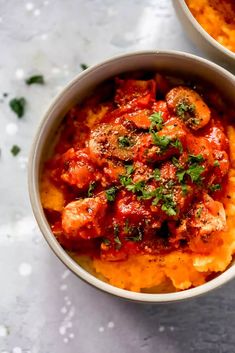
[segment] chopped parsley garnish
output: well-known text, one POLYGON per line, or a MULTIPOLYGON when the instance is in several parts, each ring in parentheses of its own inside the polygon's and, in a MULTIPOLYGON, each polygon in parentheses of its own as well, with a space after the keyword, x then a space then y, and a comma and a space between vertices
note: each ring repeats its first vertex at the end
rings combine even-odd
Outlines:
MULTIPOLYGON (((150 189, 146 184, 146 180, 141 180, 135 183, 132 180, 129 176, 120 176, 120 181, 123 186, 129 191, 137 195, 138 200, 147 200, 152 199, 152 205, 157 206, 160 201, 161 203, 161 208, 168 216, 173 216, 177 214, 177 210, 175 201, 173 200, 174 196, 172 189, 175 184, 171 179, 165 186, 161 186, 155 189, 150 189)), ((149 179, 154 178, 157 180, 160 180, 160 170, 156 168, 154 171, 153 176, 149 179)))
POLYGON ((132 230, 132 228, 129 224, 129 220, 127 219, 126 218, 125 223, 123 230, 125 234, 130 234, 132 230))
POLYGON ((200 218, 203 208, 204 207, 199 207, 196 212, 196 217, 199 218, 200 218))
POLYGON ((186 175, 186 170, 179 170, 181 171, 177 171, 176 175, 178 179, 179 182, 182 183, 184 179, 185 173, 186 175))
POLYGON ((176 112, 179 117, 184 118, 186 113, 193 114, 195 111, 195 106, 193 104, 185 103, 187 102, 182 102, 178 104, 176 108, 176 112))
MULTIPOLYGON (((176 175, 180 183, 183 183, 185 175, 189 175, 192 181, 192 182, 199 183, 201 180, 201 175, 204 171, 204 167, 198 164, 204 161, 204 159, 201 154, 198 155, 189 155, 188 157, 188 161, 189 165, 188 169, 183 170, 180 166, 178 166, 179 170, 177 171, 176 175)), ((173 164, 176 165, 176 159, 174 164, 173 160, 172 159, 173 164)))
POLYGON ((21 148, 17 145, 13 145, 11 149, 11 152, 13 156, 17 156, 21 150, 21 148))
POLYGON ((199 163, 204 162, 204 159, 202 155, 201 154, 197 155, 193 155, 189 154, 188 158, 188 162, 192 164, 193 163, 199 163))
POLYGON ((150 128, 151 130, 153 129, 157 129, 158 131, 162 129, 163 125, 162 113, 160 112, 155 112, 157 113, 153 113, 149 118, 150 122, 151 120, 151 124, 150 128))
POLYGON ((129 224, 129 220, 127 219, 126 218, 125 224, 123 230, 125 232, 123 233, 128 235, 128 237, 126 237, 126 240, 137 242, 142 240, 142 229, 139 227, 130 226, 129 224))
POLYGON ((107 246, 111 245, 110 244, 110 240, 106 238, 102 238, 102 243, 103 243, 107 246))
POLYGON ((129 137, 125 136, 120 136, 118 139, 119 146, 122 147, 129 147, 133 146, 133 142, 131 141, 129 137))
POLYGON ((165 184, 167 185, 165 185, 167 189, 171 188, 175 185, 175 181, 174 180, 170 180, 165 184))
POLYGON ((116 245, 117 246, 115 246, 117 250, 119 250, 122 244, 120 239, 119 236, 119 226, 118 224, 114 224, 114 241, 116 245))
POLYGON ((184 196, 186 196, 188 192, 188 186, 185 184, 181 184, 182 192, 184 196))
POLYGON ((181 118, 182 120, 187 122, 191 125, 197 125, 199 124, 199 120, 196 116, 195 104, 191 104, 186 101, 182 101, 182 102, 178 104, 176 108, 176 112, 177 116, 181 118))
POLYGON ((173 199, 173 193, 166 189, 161 186, 156 189, 155 188, 154 196, 155 196, 153 201, 152 204, 156 206, 161 200, 162 202, 161 210, 163 210, 167 215, 172 216, 177 215, 176 204, 173 199))
POLYGON ((164 135, 163 136, 159 136, 159 134, 152 130, 150 130, 150 133, 152 137, 153 143, 159 147, 161 151, 162 152, 166 151, 168 147, 172 146, 173 147, 177 148, 180 152, 181 154, 183 151, 183 147, 181 141, 178 139, 173 140, 169 137, 164 135))
POLYGON ((115 223, 113 226, 114 228, 114 235, 115 237, 119 235, 119 225, 115 223))
POLYGON ((18 117, 18 118, 22 118, 24 114, 25 110, 26 101, 25 98, 21 97, 19 98, 15 98, 11 100, 10 99, 9 105, 12 110, 18 117))
POLYGON ((120 240, 119 236, 115 236, 114 239, 114 241, 116 245, 116 249, 120 249, 120 248, 122 244, 120 240))
POLYGON ((124 175, 120 175, 119 178, 120 182, 122 185, 122 186, 126 187, 127 185, 132 184, 132 179, 128 176, 124 175))
POLYGON ((81 63, 80 66, 82 70, 86 70, 88 67, 89 66, 83 63, 81 63))
POLYGON ((134 170, 134 166, 132 165, 125 165, 127 175, 131 175, 132 174, 134 170))
POLYGON ((117 191, 117 188, 114 186, 109 189, 105 191, 107 200, 111 202, 113 202, 115 199, 117 191))
POLYGON ((213 192, 219 190, 221 190, 221 185, 219 184, 215 184, 211 185, 209 189, 213 192))
POLYGON ((171 203, 167 202, 169 203, 164 203, 161 208, 167 215, 172 216, 176 215, 177 213, 175 209, 175 204, 171 203))
POLYGON ((137 242, 141 241, 143 237, 142 231, 140 227, 132 227, 131 231, 131 235, 127 237, 126 236, 126 240, 130 241, 137 242))
POLYGON ((190 176, 192 181, 197 183, 201 181, 201 174, 203 173, 204 169, 204 167, 196 165, 192 165, 186 170, 182 170, 177 172, 176 174, 179 181, 181 184, 184 180, 184 178, 186 174, 190 176))
POLYGON ((177 168, 180 169, 182 167, 179 161, 176 157, 173 157, 172 160, 173 165, 177 168))
POLYGON ((179 139, 175 139, 177 140, 171 142, 171 146, 172 146, 178 149, 181 154, 183 151, 183 147, 181 141, 179 139))
POLYGON ((192 182, 199 182, 201 179, 201 175, 204 171, 204 167, 199 165, 191 165, 186 172, 191 178, 192 182))
POLYGON ((215 160, 214 163, 215 168, 216 167, 220 167, 220 164, 218 160, 215 160))
POLYGON ((25 82, 28 85, 36 84, 40 84, 43 85, 45 83, 44 78, 42 75, 35 75, 33 76, 32 76, 26 79, 25 82))
POLYGON ((89 197, 93 196, 95 187, 96 187, 96 182, 94 181, 89 184, 88 193, 88 197, 89 197))
POLYGON ((169 146, 171 142, 171 139, 167 136, 160 136, 152 130, 151 133, 150 131, 152 137, 153 143, 159 147, 162 152, 166 150, 169 146))
POLYGON ((153 177, 156 181, 160 181, 161 179, 161 174, 160 169, 156 168, 155 168, 153 172, 153 177))
POLYGON ((129 192, 130 191, 134 193, 137 193, 142 191, 145 185, 145 183, 142 179, 141 181, 139 181, 135 183, 132 182, 131 184, 127 185, 126 184, 126 188, 129 192))

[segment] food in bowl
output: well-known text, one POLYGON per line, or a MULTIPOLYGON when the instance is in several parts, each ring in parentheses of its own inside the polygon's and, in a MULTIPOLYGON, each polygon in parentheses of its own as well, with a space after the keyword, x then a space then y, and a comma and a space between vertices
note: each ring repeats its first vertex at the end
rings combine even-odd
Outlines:
POLYGON ((79 263, 99 278, 117 287, 138 292, 165 292, 183 290, 201 285, 228 267, 235 251, 234 219, 235 213, 235 130, 231 122, 233 112, 223 99, 220 93, 200 82, 186 82, 176 77, 154 72, 137 72, 121 75, 109 80, 97 88, 84 102, 73 107, 66 115, 62 123, 50 158, 45 162, 41 178, 41 200, 47 219, 56 238, 63 248, 79 263))
POLYGON ((206 31, 209 34, 217 41, 222 45, 233 52, 235 52, 235 4, 234 0, 185 0, 187 5, 195 18, 206 31))

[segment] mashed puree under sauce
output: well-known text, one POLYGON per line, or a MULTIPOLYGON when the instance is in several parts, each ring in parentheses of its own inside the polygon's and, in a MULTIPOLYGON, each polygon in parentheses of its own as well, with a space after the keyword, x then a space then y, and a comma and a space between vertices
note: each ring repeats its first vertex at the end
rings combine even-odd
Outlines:
POLYGON ((210 88, 204 88, 199 85, 185 85, 172 78, 153 73, 136 73, 114 78, 105 84, 83 103, 71 109, 64 119, 59 138, 51 158, 45 163, 41 181, 41 199, 50 226, 58 241, 76 260, 104 280, 115 286, 134 291, 144 291, 183 290, 203 283, 219 272, 224 271, 231 261, 235 248, 234 218, 235 211, 235 130, 231 123, 232 113, 219 94, 210 88))
POLYGON ((235 52, 235 4, 234 0, 185 0, 188 6, 193 15, 203 28, 216 40, 222 45, 226 47, 231 51, 235 52))

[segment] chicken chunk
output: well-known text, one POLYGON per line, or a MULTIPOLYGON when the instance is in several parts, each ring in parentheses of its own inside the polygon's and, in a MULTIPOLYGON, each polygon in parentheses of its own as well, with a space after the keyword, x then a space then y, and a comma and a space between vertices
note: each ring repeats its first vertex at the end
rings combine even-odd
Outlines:
POLYGON ((77 152, 74 148, 70 148, 67 152, 63 154, 62 158, 63 168, 61 174, 61 179, 68 184, 76 186, 80 189, 86 189, 91 181, 94 181, 94 175, 99 176, 95 173, 96 169, 89 157, 87 153, 86 149, 77 150, 77 152))
MULTIPOLYGON (((182 240, 189 242, 189 247, 194 250, 199 252, 203 252, 207 249, 207 245, 209 237, 214 233, 224 230, 226 227, 226 216, 224 208, 222 203, 214 200, 207 194, 204 194, 201 201, 195 204, 185 217, 181 222, 180 226, 175 228, 171 226, 172 237, 171 242, 173 245, 182 240)), ((209 242, 210 247, 212 243, 214 242, 209 242)))
POLYGON ((101 232, 102 232, 105 213, 107 206, 107 202, 106 198, 102 195, 92 198, 87 198, 74 201, 68 204, 64 209, 62 213, 62 228, 67 238, 77 238, 90 239, 101 236, 101 232))

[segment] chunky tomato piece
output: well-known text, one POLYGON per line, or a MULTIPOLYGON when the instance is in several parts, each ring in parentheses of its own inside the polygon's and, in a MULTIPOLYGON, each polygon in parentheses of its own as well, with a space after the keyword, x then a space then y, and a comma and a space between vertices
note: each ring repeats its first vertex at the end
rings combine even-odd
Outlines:
POLYGON ((94 165, 91 161, 87 149, 75 151, 72 147, 62 156, 63 168, 61 174, 61 179, 65 182, 71 185, 74 185, 80 189, 83 189, 88 187, 91 181, 95 180, 97 176, 96 169, 94 165))
POLYGON ((123 80, 116 78, 116 92, 114 100, 120 106, 124 106, 128 104, 136 105, 142 108, 148 106, 148 105, 152 99, 155 99, 156 91, 156 84, 154 80, 142 81, 144 80, 123 80))
POLYGON ((89 239, 101 236, 102 234, 102 225, 104 220, 105 212, 107 208, 107 202, 104 197, 98 196, 94 198, 88 198, 75 201, 68 204, 64 209, 62 215, 62 228, 65 234, 69 238, 78 238, 89 239))

